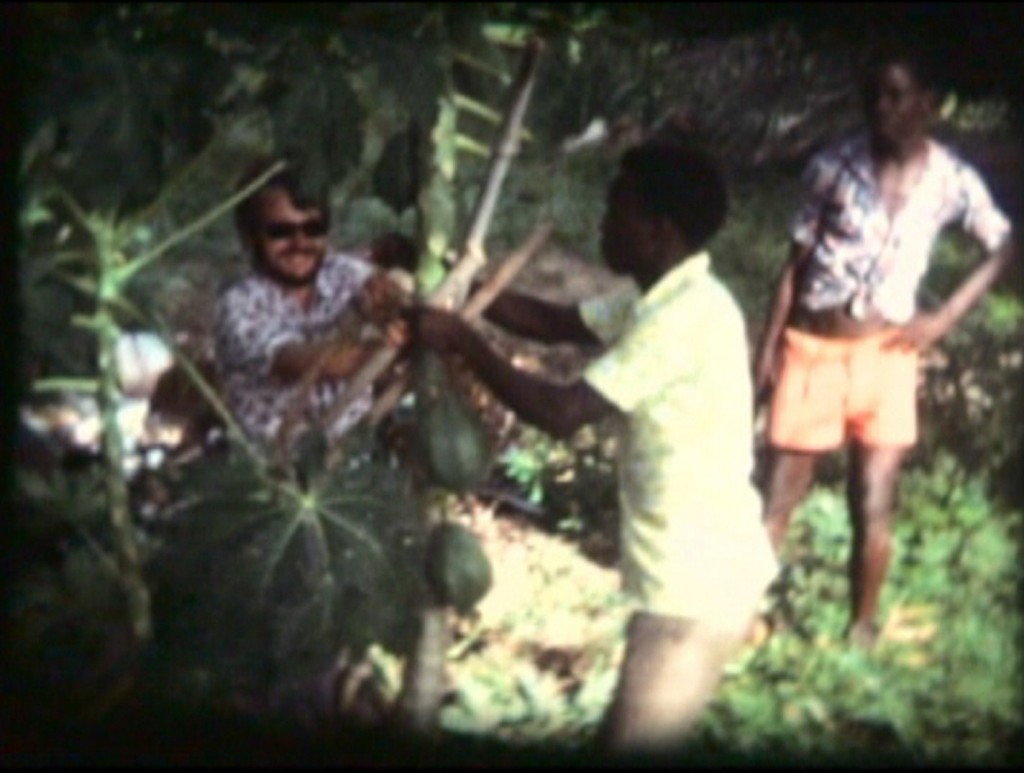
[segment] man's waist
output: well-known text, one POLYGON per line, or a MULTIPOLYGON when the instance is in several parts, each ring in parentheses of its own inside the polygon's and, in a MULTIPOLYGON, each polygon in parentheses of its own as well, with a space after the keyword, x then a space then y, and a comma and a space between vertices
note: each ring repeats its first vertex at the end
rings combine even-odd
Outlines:
POLYGON ((830 338, 859 338, 880 333, 894 326, 877 308, 870 304, 865 307, 862 314, 856 316, 851 313, 850 303, 844 303, 827 308, 811 309, 801 304, 795 307, 788 323, 790 327, 818 336, 830 338))
POLYGON ((856 267, 849 261, 837 261, 825 267, 819 262, 812 263, 803 277, 790 324, 806 331, 826 336, 856 337, 873 333, 890 326, 902 324, 914 314, 916 292, 922 273, 908 267, 921 261, 910 261, 899 267, 885 266, 870 269, 863 265, 856 267))

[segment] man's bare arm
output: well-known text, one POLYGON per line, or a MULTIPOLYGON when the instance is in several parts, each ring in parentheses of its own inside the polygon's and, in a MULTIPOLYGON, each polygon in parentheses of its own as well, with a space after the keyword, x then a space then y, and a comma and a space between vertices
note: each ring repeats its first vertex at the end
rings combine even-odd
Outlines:
MULTIPOLYGON (((351 330, 340 338, 326 339, 321 341, 287 344, 276 353, 271 366, 271 375, 286 383, 293 383, 301 379, 317 363, 321 356, 326 357, 321 367, 320 378, 344 379, 358 371, 382 345, 379 340, 355 340, 355 331, 351 330)), ((401 319, 401 311, 408 299, 401 287, 385 274, 374 274, 364 284, 352 302, 352 310, 342 320, 341 327, 353 323, 370 324, 383 332, 387 344, 399 349, 407 341, 406 325, 401 319)))
POLYGON ((779 280, 767 323, 761 338, 756 362, 754 384, 759 401, 774 383, 777 373, 779 343, 782 331, 792 312, 798 278, 810 254, 810 250, 805 246, 794 243, 791 247, 791 256, 779 280))
POLYGON ((275 355, 271 365, 271 375, 282 382, 290 384, 299 381, 317 362, 322 355, 327 355, 321 370, 321 378, 334 379, 343 379, 355 373, 370 357, 380 344, 353 342, 321 341, 323 342, 285 344, 275 355))
POLYGON ((460 355, 479 378, 493 391, 497 398, 509 407, 524 421, 557 438, 569 438, 582 426, 619 413, 618 409, 583 380, 562 384, 549 381, 516 368, 493 351, 479 335, 456 315, 432 309, 420 309, 416 314, 416 329, 420 343, 438 350, 460 355))
POLYGON ((922 351, 946 335, 985 294, 1015 257, 1016 252, 1012 234, 1005 241, 1001 248, 990 254, 957 288, 936 311, 918 313, 906 324, 902 326, 890 342, 891 345, 912 346, 922 351))
POLYGON ((486 319, 511 333, 545 343, 574 343, 588 345, 601 343, 584 322, 576 306, 558 304, 507 290, 492 301, 484 313, 486 319))

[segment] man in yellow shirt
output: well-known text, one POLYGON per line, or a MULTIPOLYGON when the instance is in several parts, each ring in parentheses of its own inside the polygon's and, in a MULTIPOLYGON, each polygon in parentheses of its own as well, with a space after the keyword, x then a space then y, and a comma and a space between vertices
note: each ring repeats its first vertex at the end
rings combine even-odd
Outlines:
POLYGON ((514 333, 549 342, 601 343, 608 347, 576 381, 564 385, 521 371, 499 356, 459 316, 433 309, 420 309, 413 320, 421 345, 460 355, 497 396, 528 423, 564 439, 584 425, 616 416, 621 432, 618 455, 623 589, 635 601, 619 683, 602 732, 602 743, 614 751, 659 752, 682 740, 713 693, 722 669, 747 632, 762 594, 776 573, 776 564, 760 516, 760 500, 752 484, 752 390, 743 316, 729 292, 711 272, 709 255, 701 249, 723 223, 728 200, 720 171, 702 151, 687 143, 651 142, 628 151, 609 191, 602 231, 602 251, 609 268, 636 281, 634 296, 592 299, 578 306, 561 306, 506 292, 491 305, 487 317, 514 333))

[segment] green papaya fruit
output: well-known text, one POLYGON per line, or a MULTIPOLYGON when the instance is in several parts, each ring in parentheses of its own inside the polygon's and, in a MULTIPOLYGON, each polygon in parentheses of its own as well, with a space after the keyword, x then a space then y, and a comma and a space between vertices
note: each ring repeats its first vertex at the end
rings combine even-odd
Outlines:
POLYGON ((427 546, 427 577, 431 587, 440 602, 454 607, 458 612, 463 614, 471 610, 490 590, 493 580, 491 564, 477 536, 468 529, 458 524, 448 522, 437 525, 432 531, 427 546))
POLYGON ((463 492, 473 488, 487 477, 490 466, 490 451, 487 436, 478 416, 466 400, 451 383, 443 360, 433 352, 425 351, 420 354, 416 364, 416 442, 428 476, 434 484, 456 492, 463 492))

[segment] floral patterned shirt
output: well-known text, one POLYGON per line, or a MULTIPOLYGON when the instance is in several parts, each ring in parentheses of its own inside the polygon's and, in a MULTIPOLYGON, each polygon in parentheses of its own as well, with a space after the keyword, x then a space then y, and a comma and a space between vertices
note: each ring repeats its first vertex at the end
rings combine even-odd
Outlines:
POLYGON ((957 222, 989 251, 997 250, 1008 237, 1011 227, 976 171, 945 146, 929 139, 926 164, 906 205, 891 218, 880 198, 866 134, 859 134, 813 157, 804 175, 805 196, 789 231, 794 242, 811 248, 811 260, 797 300, 807 309, 817 310, 850 304, 851 315, 860 316, 870 302, 889 322, 904 323, 915 313, 917 288, 926 271, 932 248, 940 229, 957 222))
POLYGON ((584 379, 624 413, 618 451, 623 589, 649 612, 738 625, 750 614, 776 571, 776 563, 761 518, 761 500, 750 479, 753 467, 752 384, 743 315, 729 292, 710 271, 710 257, 704 252, 687 259, 621 312, 627 293, 608 296, 609 310, 600 309, 602 302, 592 301, 580 308, 584 321, 601 320, 592 330, 611 344, 609 349, 585 369, 584 379), (606 322, 621 319, 617 332, 606 322))
MULTIPOLYGON (((290 343, 315 341, 333 332, 356 293, 374 270, 366 260, 349 254, 329 253, 317 277, 314 301, 307 310, 286 295, 279 285, 261 273, 254 272, 226 287, 219 295, 215 311, 215 352, 218 371, 228 405, 246 433, 268 450, 273 444, 282 419, 288 411, 296 391, 296 385, 285 385, 270 375, 272 359, 281 347, 290 343)), ((298 438, 300 428, 320 421, 346 387, 346 382, 338 380, 323 380, 315 385, 292 439, 298 438)), ((329 438, 341 437, 369 408, 371 398, 369 389, 326 431, 329 438)))

